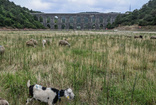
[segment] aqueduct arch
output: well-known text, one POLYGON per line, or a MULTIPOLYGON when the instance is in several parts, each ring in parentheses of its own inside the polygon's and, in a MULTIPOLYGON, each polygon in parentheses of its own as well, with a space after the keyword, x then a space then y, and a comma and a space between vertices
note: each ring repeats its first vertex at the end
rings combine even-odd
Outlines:
POLYGON ((114 19, 120 14, 118 13, 106 13, 90 12, 86 12, 82 13, 32 13, 32 15, 34 15, 39 19, 37 20, 41 20, 42 17, 42 21, 40 21, 44 26, 52 29, 57 29, 55 28, 60 29, 105 29, 106 26, 109 22, 112 23, 116 20, 114 19))

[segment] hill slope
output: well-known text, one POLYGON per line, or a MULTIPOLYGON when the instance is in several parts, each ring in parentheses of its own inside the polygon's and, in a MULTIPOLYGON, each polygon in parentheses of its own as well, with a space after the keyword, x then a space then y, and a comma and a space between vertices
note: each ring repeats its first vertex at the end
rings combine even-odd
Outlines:
POLYGON ((44 28, 44 27, 41 23, 34 19, 36 18, 34 17, 29 13, 34 12, 36 12, 31 10, 30 10, 24 7, 23 8, 19 6, 14 4, 15 3, 8 1, 10 0, 0 0, 0 27, 6 27, 21 28, 44 28))
POLYGON ((137 24, 141 26, 154 25, 156 25, 156 0, 150 0, 149 2, 143 5, 141 9, 137 10, 137 9, 132 12, 127 12, 126 14, 118 16, 115 21, 111 27, 115 27, 119 25, 119 24, 122 25, 132 25, 137 24))

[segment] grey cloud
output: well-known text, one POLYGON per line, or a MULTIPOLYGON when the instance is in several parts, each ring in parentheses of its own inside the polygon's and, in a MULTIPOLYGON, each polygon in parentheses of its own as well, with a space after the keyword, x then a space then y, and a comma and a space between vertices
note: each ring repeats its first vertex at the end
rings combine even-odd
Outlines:
POLYGON ((30 9, 36 9, 38 11, 47 12, 51 12, 51 13, 55 12, 63 13, 68 12, 66 13, 75 12, 82 12, 89 11, 106 12, 125 12, 129 10, 129 7, 131 4, 132 10, 141 8, 141 6, 149 1, 150 0, 23 0, 20 2, 18 2, 22 0, 11 0, 16 2, 17 3, 21 5, 26 6, 30 9), (33 6, 28 4, 32 2, 32 1, 37 2, 37 1, 41 3, 42 3, 47 5, 38 5, 33 6), (26 4, 22 4, 23 1, 26 4), (36 8, 33 7, 37 6, 36 7, 36 8), (43 7, 46 6, 48 7, 43 7))

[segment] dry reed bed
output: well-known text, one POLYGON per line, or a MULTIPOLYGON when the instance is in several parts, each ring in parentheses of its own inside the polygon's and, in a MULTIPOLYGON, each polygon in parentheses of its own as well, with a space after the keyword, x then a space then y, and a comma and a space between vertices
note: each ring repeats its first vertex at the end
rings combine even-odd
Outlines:
MULTIPOLYGON (((153 33, 144 33, 122 32, 118 32, 76 31, 17 31, 0 31, 0 45, 4 45, 6 49, 4 56, 1 56, 0 61, 1 62, 0 69, 0 78, 2 78, 0 82, 0 88, 2 92, 0 92, 0 97, 3 97, 9 101, 13 105, 20 105, 25 104, 25 101, 28 96, 28 90, 26 86, 27 79, 31 79, 32 83, 37 83, 49 87, 55 87, 59 89, 69 87, 73 88, 77 98, 73 101, 66 101, 64 98, 61 104, 76 104, 80 105, 85 104, 93 105, 102 104, 155 104, 156 98, 155 93, 156 95, 155 89, 156 85, 155 81, 156 77, 156 40, 151 40, 149 39, 151 35, 156 35, 153 33), (35 48, 31 47, 25 47, 25 42, 31 38, 36 39, 40 44, 35 48), (71 48, 60 46, 58 44, 59 40, 63 39, 68 38, 70 45, 71 43, 71 48), (50 45, 42 48, 41 40, 45 38, 49 38, 52 42, 50 45), (125 35, 140 35, 140 34, 144 36, 144 39, 128 39, 125 35)), ((34 105, 44 105, 44 103, 38 103, 34 103, 34 105)))

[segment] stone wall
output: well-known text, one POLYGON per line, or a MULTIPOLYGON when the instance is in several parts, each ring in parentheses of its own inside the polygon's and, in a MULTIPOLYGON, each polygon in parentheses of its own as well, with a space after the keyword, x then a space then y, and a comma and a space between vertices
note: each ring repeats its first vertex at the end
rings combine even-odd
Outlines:
POLYGON ((35 15, 38 20, 46 27, 48 27, 52 29, 105 29, 105 28, 108 23, 108 22, 112 23, 116 20, 115 19, 119 13, 32 13, 32 15, 35 15))

